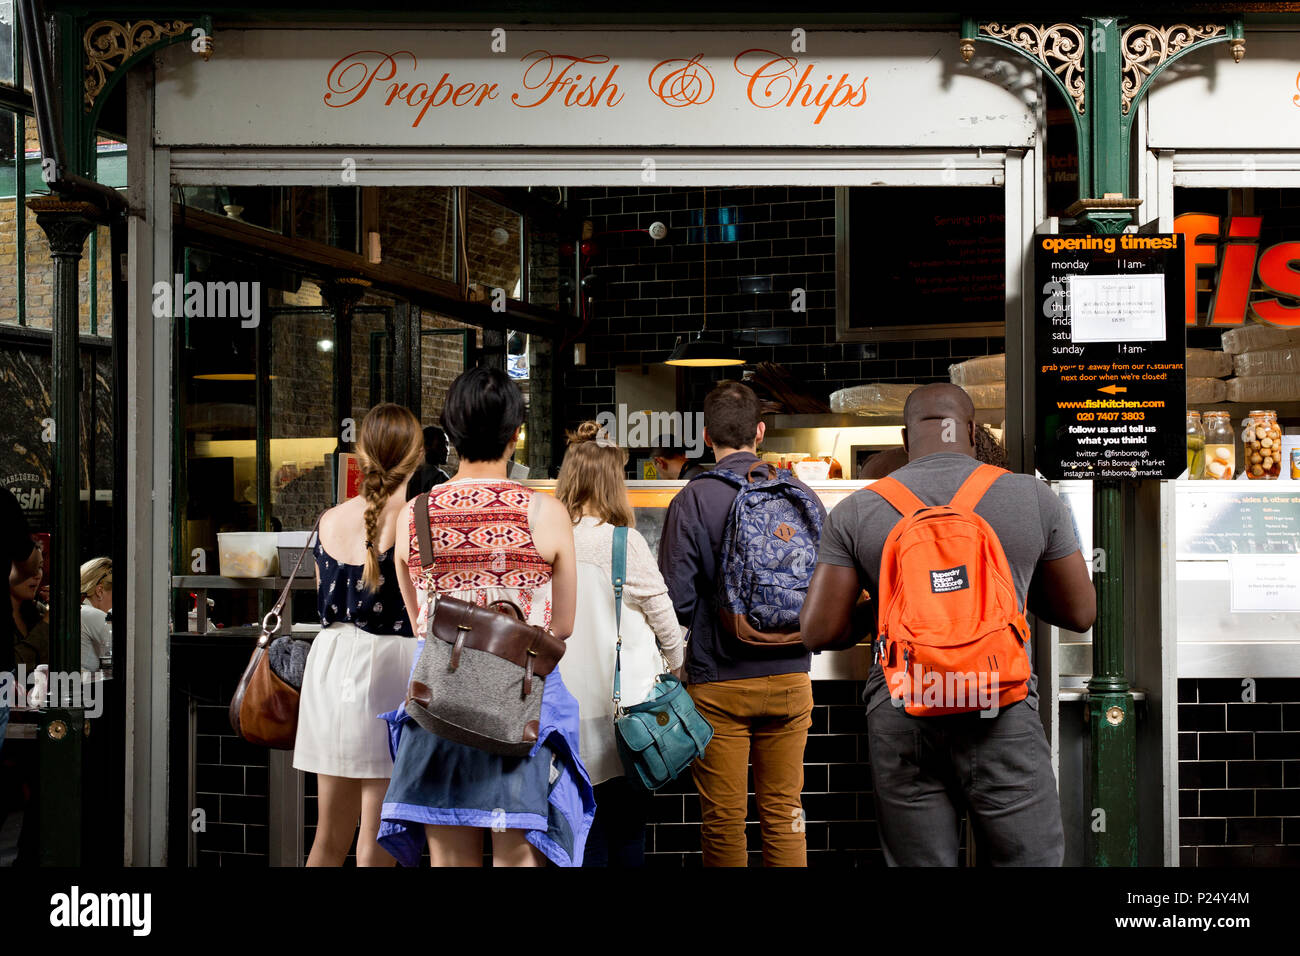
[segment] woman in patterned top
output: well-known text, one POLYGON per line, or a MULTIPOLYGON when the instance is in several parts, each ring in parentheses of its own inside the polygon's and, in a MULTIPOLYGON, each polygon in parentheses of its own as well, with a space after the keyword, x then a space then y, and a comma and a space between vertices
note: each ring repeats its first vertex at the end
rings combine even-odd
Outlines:
MULTIPOLYGON (((421 640, 427 631, 428 594, 435 593, 484 606, 504 598, 519 606, 528 621, 566 639, 573 629, 576 600, 576 573, 572 526, 565 508, 556 500, 506 478, 524 416, 523 394, 500 369, 475 368, 460 375, 450 387, 441 422, 460 459, 456 477, 410 503, 400 517, 396 561, 402 593, 421 640), (431 523, 432 566, 422 567, 415 521, 431 523), (427 508, 427 517, 413 511, 421 503, 427 508)), ((556 670, 546 678, 538 740, 528 757, 502 756, 442 738, 417 725, 401 708, 390 716, 395 753, 394 774, 383 807, 380 841, 403 865, 417 865, 426 841, 433 866, 481 866, 486 832, 490 831, 493 864, 499 866, 579 865, 595 806, 590 784, 578 755, 578 707, 556 670)))
POLYGON ((388 403, 375 406, 362 421, 357 449, 363 480, 360 495, 323 513, 315 552, 320 630, 305 665, 293 766, 318 775, 318 824, 307 866, 342 866, 361 820, 356 862, 361 866, 392 866, 395 860, 376 843, 382 801, 392 769, 386 726, 379 716, 402 701, 416 648, 393 561, 395 519, 405 504, 405 484, 424 454, 423 437, 417 418, 403 406, 388 403))

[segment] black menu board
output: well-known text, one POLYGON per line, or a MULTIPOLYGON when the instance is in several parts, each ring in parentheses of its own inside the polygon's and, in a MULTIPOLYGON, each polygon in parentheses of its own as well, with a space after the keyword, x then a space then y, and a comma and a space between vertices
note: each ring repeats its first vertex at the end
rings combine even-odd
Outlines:
POLYGON ((1180 234, 1035 236, 1035 465, 1048 479, 1171 479, 1186 471, 1185 400, 1184 254, 1180 234))
POLYGON ((870 339, 883 332, 920 327, 942 327, 952 336, 990 334, 976 326, 996 326, 994 333, 1000 335, 1005 321, 1005 198, 1003 189, 987 187, 861 187, 848 189, 847 215, 843 219, 841 290, 839 332, 843 339, 870 339))

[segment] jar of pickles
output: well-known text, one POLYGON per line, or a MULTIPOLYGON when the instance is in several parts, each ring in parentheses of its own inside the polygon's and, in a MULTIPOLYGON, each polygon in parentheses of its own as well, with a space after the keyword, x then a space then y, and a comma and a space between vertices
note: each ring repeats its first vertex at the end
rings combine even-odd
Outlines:
POLYGON ((1235 435, 1232 428, 1230 414, 1225 411, 1206 411, 1203 416, 1205 465, 1204 478, 1214 480, 1232 480, 1235 476, 1235 435))
POLYGON ((1187 479, 1198 480, 1205 477, 1205 434, 1200 413, 1196 411, 1188 411, 1186 416, 1187 420, 1187 479))
POLYGON ((1246 474, 1250 479, 1263 480, 1277 479, 1281 471, 1281 431, 1275 410, 1252 410, 1244 421, 1243 440, 1243 451, 1246 474))

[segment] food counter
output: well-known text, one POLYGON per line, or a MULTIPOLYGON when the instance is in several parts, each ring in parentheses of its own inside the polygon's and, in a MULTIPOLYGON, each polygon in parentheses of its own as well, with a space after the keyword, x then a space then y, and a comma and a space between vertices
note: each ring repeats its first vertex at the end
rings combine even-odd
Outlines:
MULTIPOLYGON (((645 538, 652 552, 657 556, 660 537, 669 504, 686 482, 660 480, 628 482, 637 528, 645 538)), ((863 644, 849 650, 824 652, 813 655, 811 675, 814 680, 866 680, 871 659, 869 645, 863 644)), ((807 483, 819 497, 828 512, 843 499, 872 482, 869 481, 828 480, 807 483)), ((553 494, 556 480, 526 480, 523 484, 553 494)))

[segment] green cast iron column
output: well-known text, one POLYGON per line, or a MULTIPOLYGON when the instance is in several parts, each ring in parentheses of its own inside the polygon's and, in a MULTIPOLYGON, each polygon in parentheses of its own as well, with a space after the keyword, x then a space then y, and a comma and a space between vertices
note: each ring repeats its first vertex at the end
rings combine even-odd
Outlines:
POLYGON ((53 530, 49 647, 50 695, 39 717, 40 798, 39 863, 52 866, 78 866, 81 858, 81 752, 86 723, 80 685, 68 685, 62 675, 80 675, 79 527, 79 334, 78 270, 84 244, 102 214, 93 203, 41 197, 28 202, 47 237, 54 262, 52 361, 52 415, 55 426, 53 457, 53 530))
MULTIPOLYGON (((1091 810, 1088 820, 1094 866, 1136 866, 1137 858, 1136 725, 1133 700, 1125 673, 1124 563, 1123 484, 1117 480, 1100 480, 1093 483, 1093 546, 1098 555, 1092 575, 1097 594, 1097 616, 1093 629, 1093 673, 1088 685, 1088 713, 1091 748, 1091 810)), ((1122 63, 1119 26, 1115 18, 1092 18, 1088 50, 1088 117, 1091 140, 1093 197, 1129 196, 1129 158, 1127 127, 1121 104, 1122 63)), ((1131 218, 1126 210, 1096 210, 1082 217, 1098 232, 1121 232, 1131 218)))

